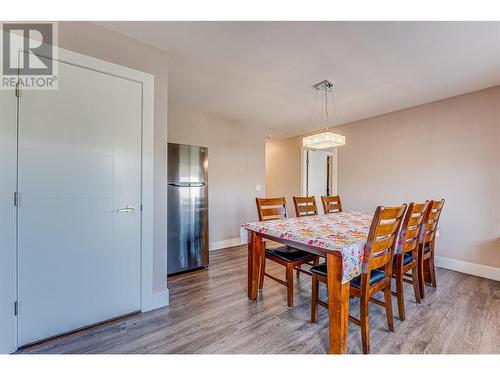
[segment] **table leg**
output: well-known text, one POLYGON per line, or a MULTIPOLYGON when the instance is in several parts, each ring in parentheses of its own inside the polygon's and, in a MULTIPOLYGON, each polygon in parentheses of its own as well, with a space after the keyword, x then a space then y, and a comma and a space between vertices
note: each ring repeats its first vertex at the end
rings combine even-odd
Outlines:
POLYGON ((249 231, 248 246, 248 298, 254 301, 257 297, 258 291, 259 277, 261 270, 261 264, 264 259, 264 245, 261 236, 257 235, 255 232, 249 231))
POLYGON ((327 257, 327 279, 328 297, 330 354, 342 354, 347 352, 347 339, 348 327, 349 305, 349 283, 342 284, 342 257, 328 252, 327 257))

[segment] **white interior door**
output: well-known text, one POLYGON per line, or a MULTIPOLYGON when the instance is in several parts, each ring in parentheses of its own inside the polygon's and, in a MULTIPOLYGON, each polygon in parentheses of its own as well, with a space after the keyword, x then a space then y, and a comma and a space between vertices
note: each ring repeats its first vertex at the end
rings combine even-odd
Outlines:
POLYGON ((16 214, 13 197, 16 190, 16 98, 13 90, 0 90, 0 217, 0 353, 9 353, 15 350, 16 324, 14 305, 16 298, 16 254, 15 250, 16 238, 15 218, 16 214))
POLYGON ((140 310, 141 117, 142 87, 139 83, 68 64, 58 63, 58 90, 25 90, 21 92, 19 112, 18 181, 19 202, 18 209, 18 345, 20 346, 135 311, 140 310))

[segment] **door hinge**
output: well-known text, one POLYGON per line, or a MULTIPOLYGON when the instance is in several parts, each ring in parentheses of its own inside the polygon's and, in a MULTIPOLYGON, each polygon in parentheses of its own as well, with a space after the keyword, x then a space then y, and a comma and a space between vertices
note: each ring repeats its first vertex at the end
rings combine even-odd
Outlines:
POLYGON ((14 192, 14 206, 16 206, 17 208, 18 204, 18 193, 16 192, 14 192))
POLYGON ((20 85, 19 80, 16 84, 15 89, 15 95, 16 97, 20 97, 20 85))
POLYGON ((18 314, 18 301, 15 301, 14 304, 14 315, 17 316, 18 314))

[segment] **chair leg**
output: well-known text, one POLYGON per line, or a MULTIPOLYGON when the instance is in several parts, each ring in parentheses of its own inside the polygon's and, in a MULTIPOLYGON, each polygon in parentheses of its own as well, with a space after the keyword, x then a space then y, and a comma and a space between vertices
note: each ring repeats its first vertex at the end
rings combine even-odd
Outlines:
POLYGON ((429 263, 429 259, 425 259, 423 263, 424 282, 424 286, 426 283, 430 284, 431 282, 430 270, 429 263))
POLYGON ((318 292, 319 282, 316 274, 314 272, 312 275, 312 283, 311 304, 311 322, 313 323, 317 323, 318 305, 318 292))
POLYGON ((403 276, 401 275, 395 280, 396 288, 397 301, 398 305, 398 309, 399 319, 402 321, 406 320, 405 319, 405 314, 404 297, 404 293, 403 276))
POLYGON ((264 255, 264 258, 262 262, 260 271, 259 280, 259 289, 263 289, 264 277, 266 263, 266 259, 264 255))
POLYGON ((368 309, 369 309, 368 304, 369 296, 362 295, 360 303, 360 317, 361 327, 362 345, 364 354, 369 354, 370 352, 369 330, 369 326, 368 309))
POLYGON ((420 259, 418 263, 418 276, 419 294, 421 299, 424 299, 425 297, 425 291, 424 286, 425 288, 424 269, 424 263, 423 259, 420 259))
POLYGON ((435 288, 437 287, 435 271, 435 269, 434 258, 433 253, 429 259, 428 258, 428 263, 430 278, 431 286, 435 288))
POLYGON ((293 286, 294 284, 293 271, 294 269, 292 264, 288 264, 286 267, 287 290, 287 297, 288 305, 289 307, 293 307, 294 301, 294 290, 293 286))
MULTIPOLYGON (((385 288, 384 291, 384 299, 386 311, 386 313, 388 328, 391 332, 394 332, 393 314, 392 305, 392 297, 390 280, 388 284, 385 288)), ((404 320, 404 303, 403 306, 403 315, 402 313, 403 319, 400 320, 404 320)), ((399 293, 398 295, 398 303, 399 301, 399 293)), ((403 295, 401 289, 401 296, 403 295)), ((401 310, 400 313, 401 315, 401 310)))
POLYGON ((319 265, 320 260, 319 256, 316 256, 313 261, 314 266, 319 265))
POLYGON ((421 303, 420 292, 419 287, 418 268, 417 264, 415 264, 415 265, 412 269, 412 281, 416 303, 419 304, 421 303))

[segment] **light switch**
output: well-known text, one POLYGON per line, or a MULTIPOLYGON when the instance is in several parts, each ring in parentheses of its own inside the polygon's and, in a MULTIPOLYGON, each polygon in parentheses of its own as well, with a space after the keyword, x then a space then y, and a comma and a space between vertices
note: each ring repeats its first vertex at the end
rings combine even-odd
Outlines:
POLYGON ((262 188, 261 184, 257 184, 256 187, 256 191, 259 192, 263 189, 262 188))

